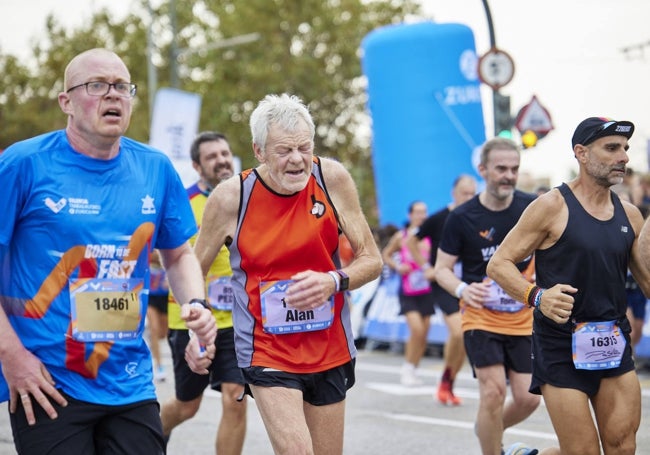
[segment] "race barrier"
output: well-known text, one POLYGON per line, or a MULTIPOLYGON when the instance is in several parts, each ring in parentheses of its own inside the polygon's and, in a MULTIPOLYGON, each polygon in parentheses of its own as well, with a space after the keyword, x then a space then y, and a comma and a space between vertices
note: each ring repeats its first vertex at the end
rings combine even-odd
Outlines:
MULTIPOLYGON (((404 316, 399 314, 399 301, 398 294, 400 282, 399 276, 393 272, 359 290, 352 291, 353 317, 356 338, 363 337, 371 341, 385 343, 405 343, 410 333, 404 316)), ((436 314, 432 315, 430 328, 428 334, 428 343, 435 345, 443 345, 447 338, 447 331, 441 310, 436 309, 436 314)), ((650 321, 647 317, 644 324, 642 337, 636 348, 636 357, 640 359, 650 359, 650 321)), ((650 315, 650 300, 646 302, 647 309, 646 313, 650 315)))

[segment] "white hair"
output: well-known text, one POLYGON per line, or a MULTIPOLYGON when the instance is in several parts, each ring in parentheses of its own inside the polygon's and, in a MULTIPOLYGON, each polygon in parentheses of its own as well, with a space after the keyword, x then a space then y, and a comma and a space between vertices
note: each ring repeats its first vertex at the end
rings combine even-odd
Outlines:
POLYGON ((315 133, 315 126, 309 110, 299 97, 284 93, 280 95, 270 94, 264 97, 252 113, 250 119, 250 126, 252 138, 252 142, 264 152, 268 133, 270 125, 278 125, 283 129, 289 131, 294 131, 298 126, 300 120, 302 120, 308 125, 313 140, 315 133))

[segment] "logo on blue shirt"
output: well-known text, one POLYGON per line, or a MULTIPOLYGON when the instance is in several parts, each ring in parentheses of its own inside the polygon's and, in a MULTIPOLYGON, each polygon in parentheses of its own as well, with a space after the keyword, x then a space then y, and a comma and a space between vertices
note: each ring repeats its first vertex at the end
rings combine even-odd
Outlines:
POLYGON ((58 213, 61 209, 65 207, 67 203, 67 201, 65 198, 61 198, 58 202, 54 202, 49 196, 45 200, 45 205, 49 208, 55 213, 58 213))
POLYGON ((141 213, 147 215, 155 214, 156 212, 155 206, 154 203, 154 198, 153 198, 147 194, 144 198, 141 199, 143 203, 142 206, 141 213))

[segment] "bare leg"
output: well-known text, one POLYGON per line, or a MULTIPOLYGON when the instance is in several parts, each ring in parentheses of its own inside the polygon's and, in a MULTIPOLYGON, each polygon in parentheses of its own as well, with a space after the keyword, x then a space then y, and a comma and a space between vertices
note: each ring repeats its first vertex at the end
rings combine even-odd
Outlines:
POLYGON ((302 392, 298 390, 279 387, 262 387, 250 385, 251 389, 275 454, 282 455, 313 455, 314 451, 310 431, 306 421, 302 392))
POLYGON ((407 362, 417 367, 419 364, 426 350, 427 336, 429 328, 430 316, 423 316, 418 312, 412 311, 405 314, 410 332, 410 336, 405 348, 405 358, 407 362))
POLYGON ((617 377, 602 379, 598 393, 591 399, 602 444, 605 455, 633 455, 636 451, 636 436, 641 420, 641 393, 638 378, 636 372, 632 371, 617 377))
POLYGON ((537 409, 541 400, 540 396, 533 394, 528 391, 531 381, 531 374, 527 373, 519 373, 511 371, 509 373, 510 386, 512 393, 513 399, 506 404, 503 413, 503 425, 504 429, 515 425, 524 420, 537 409))
POLYGON ((161 409, 161 417, 163 429, 163 434, 168 437, 173 429, 174 428, 183 422, 193 417, 197 412, 200 406, 202 399, 202 395, 193 400, 184 402, 177 399, 173 398, 164 403, 161 409))
POLYGON ((422 380, 416 376, 416 369, 420 362, 426 350, 427 337, 429 326, 430 316, 422 316, 418 311, 410 311, 406 313, 406 318, 409 329, 409 338, 406 344, 405 351, 405 362, 402 367, 401 377, 400 379, 402 384, 408 386, 416 386, 422 384, 422 380))
POLYGON ((541 387, 547 410, 559 441, 562 455, 600 455, 600 447, 598 433, 593 421, 590 409, 588 395, 578 390, 555 387, 547 384, 541 387))
POLYGON ((502 437, 504 429, 503 420, 503 412, 506 393, 506 381, 504 373, 504 366, 500 364, 475 369, 477 378, 479 382, 479 407, 476 422, 476 431, 483 455, 500 455, 501 449, 502 437))
POLYGON ((323 406, 315 406, 305 403, 304 408, 308 427, 312 436, 313 446, 315 455, 335 455, 343 453, 345 401, 323 406))
POLYGON ((461 369, 465 360, 466 355, 461 326, 461 315, 459 311, 448 315, 444 317, 448 332, 448 337, 445 344, 444 353, 445 367, 450 369, 450 379, 453 383, 457 374, 461 369))
POLYGON ((216 453, 220 455, 240 455, 242 452, 246 430, 246 420, 247 400, 246 396, 241 402, 236 400, 243 393, 244 389, 243 385, 232 383, 224 383, 221 385, 222 399, 222 415, 218 429, 216 443, 216 453))

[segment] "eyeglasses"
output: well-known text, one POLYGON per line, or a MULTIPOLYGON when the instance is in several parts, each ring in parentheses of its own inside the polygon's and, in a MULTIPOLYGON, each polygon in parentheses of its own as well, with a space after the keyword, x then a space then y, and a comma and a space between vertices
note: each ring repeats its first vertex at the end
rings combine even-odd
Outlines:
POLYGON ((109 93, 112 86, 120 97, 131 98, 135 96, 137 89, 137 84, 120 82, 114 83, 110 83, 102 81, 91 81, 71 87, 65 92, 67 93, 79 87, 85 86, 87 94, 93 96, 104 96, 109 93))

